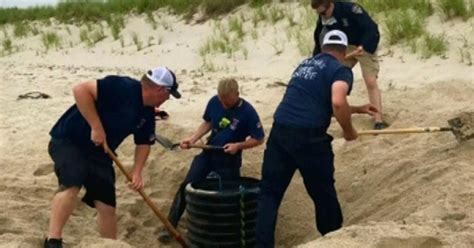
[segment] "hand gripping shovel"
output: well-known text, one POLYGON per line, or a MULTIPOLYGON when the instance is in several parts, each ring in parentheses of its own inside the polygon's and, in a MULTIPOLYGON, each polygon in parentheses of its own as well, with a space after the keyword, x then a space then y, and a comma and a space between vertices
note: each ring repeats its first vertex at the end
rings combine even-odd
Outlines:
MULTIPOLYGON (((158 209, 151 200, 148 195, 145 194, 142 189, 137 190, 147 204, 161 221, 165 226, 167 230, 171 233, 176 240, 183 248, 187 248, 188 247, 186 243, 181 235, 176 229, 158 209)), ((124 174, 129 182, 132 182, 132 178, 118 159, 112 151, 107 147, 105 149, 106 152, 114 162, 122 173, 124 174)))
POLYGON ((449 127, 421 127, 398 129, 370 130, 360 131, 359 130, 358 135, 367 135, 390 134, 395 134, 418 133, 425 133, 440 132, 451 131, 455 135, 456 139, 460 142, 473 138, 474 138, 474 126, 473 128, 474 120, 474 113, 463 113, 458 117, 448 120, 449 127))
MULTIPOLYGON (((155 134, 155 140, 165 148, 171 150, 173 150, 177 148, 181 144, 172 142, 171 140, 165 137, 158 134, 155 134)), ((221 146, 217 146, 201 144, 193 144, 189 146, 192 148, 198 148, 208 150, 221 150, 225 149, 221 146)))

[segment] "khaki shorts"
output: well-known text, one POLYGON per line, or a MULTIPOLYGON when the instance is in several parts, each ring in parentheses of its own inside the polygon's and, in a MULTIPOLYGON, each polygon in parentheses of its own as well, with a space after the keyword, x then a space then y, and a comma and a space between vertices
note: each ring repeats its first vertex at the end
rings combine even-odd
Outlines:
MULTIPOLYGON (((360 56, 353 56, 349 58, 344 61, 344 65, 348 66, 348 67, 352 68, 358 63, 356 62, 360 62, 362 73, 364 77, 367 76, 373 76, 375 75, 377 77, 380 69, 379 64, 378 57, 376 52, 373 54, 364 51, 364 55, 360 56)), ((353 45, 349 45, 347 50, 347 54, 353 51, 358 47, 353 45)))

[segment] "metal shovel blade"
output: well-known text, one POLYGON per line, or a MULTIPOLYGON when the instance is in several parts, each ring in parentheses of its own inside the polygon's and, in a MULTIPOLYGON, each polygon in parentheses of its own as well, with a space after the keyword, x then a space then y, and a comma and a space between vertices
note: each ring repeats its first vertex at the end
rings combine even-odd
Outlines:
POLYGON ((158 134, 155 134, 155 138, 157 142, 165 148, 170 150, 174 149, 177 145, 174 143, 169 139, 165 137, 158 134))
MULTIPOLYGON (((175 143, 173 142, 169 139, 161 135, 157 134, 155 134, 155 140, 165 148, 165 149, 174 150, 179 147, 180 143, 175 143)), ((220 146, 216 146, 204 144, 193 144, 189 146, 191 148, 195 148, 207 150, 224 150, 224 147, 220 146)))

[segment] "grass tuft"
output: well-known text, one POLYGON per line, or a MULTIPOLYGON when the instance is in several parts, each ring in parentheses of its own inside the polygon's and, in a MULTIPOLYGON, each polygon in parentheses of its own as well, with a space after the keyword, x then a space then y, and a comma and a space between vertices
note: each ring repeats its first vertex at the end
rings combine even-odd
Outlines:
POLYGON ((416 12, 409 10, 398 10, 387 14, 387 18, 385 22, 386 39, 387 39, 390 45, 396 44, 402 41, 409 41, 424 33, 424 20, 422 17, 418 16, 416 12))
MULTIPOLYGON (((438 0, 438 5, 441 10, 441 12, 445 15, 447 19, 451 19, 456 17, 460 17, 464 19, 465 20, 471 16, 472 10, 470 12, 464 0, 438 0)), ((474 1, 470 1, 471 5, 471 9, 474 1)))
POLYGON ((47 33, 42 33, 41 38, 44 48, 45 46, 46 51, 53 47, 58 48, 60 48, 61 42, 61 40, 59 36, 54 32, 45 32, 47 33))

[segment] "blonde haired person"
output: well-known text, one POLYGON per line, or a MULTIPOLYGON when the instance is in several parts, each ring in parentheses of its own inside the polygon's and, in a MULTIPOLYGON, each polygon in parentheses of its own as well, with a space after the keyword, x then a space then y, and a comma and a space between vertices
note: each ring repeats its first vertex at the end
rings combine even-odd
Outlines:
MULTIPOLYGON (((211 133, 207 139, 207 144, 215 146, 223 146, 222 150, 204 150, 198 155, 194 157, 187 175, 177 191, 168 215, 169 221, 176 227, 186 207, 185 194, 185 186, 189 183, 196 182, 205 179, 210 172, 214 172, 223 180, 238 180, 240 177, 240 168, 242 164, 242 151, 259 145, 264 142, 264 132, 258 114, 250 103, 240 97, 238 84, 235 79, 228 78, 220 81, 217 88, 218 94, 212 97, 209 101, 203 115, 203 121, 194 133, 188 138, 182 141, 180 145, 182 149, 189 149, 190 145, 195 143, 208 133, 211 133)), ((170 234, 164 229, 159 232, 159 240, 164 243, 170 242, 170 234)))

